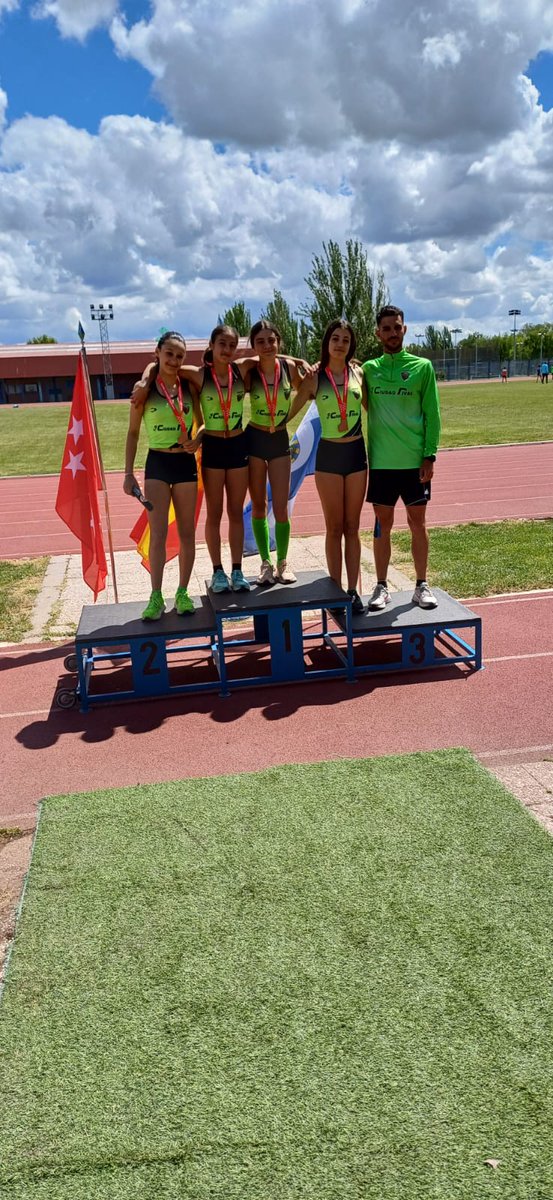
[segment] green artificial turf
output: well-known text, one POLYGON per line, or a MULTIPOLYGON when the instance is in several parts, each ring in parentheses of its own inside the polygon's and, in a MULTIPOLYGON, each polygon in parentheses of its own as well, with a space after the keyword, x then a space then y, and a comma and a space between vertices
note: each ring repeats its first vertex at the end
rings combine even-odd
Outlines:
POLYGON ((0 1194, 8 1200, 166 1200, 484 1200, 489 1197, 547 1200, 553 1195, 553 1106, 551 1060, 553 1025, 553 843, 543 829, 464 750, 370 760, 346 760, 49 800, 45 805, 0 1014, 0 1075, 3 1101, 0 1194), (487 1158, 501 1160, 497 1170, 484 1165, 487 1158))
MULTIPOLYGON (((532 379, 499 384, 495 381, 490 383, 440 385, 443 430, 441 441, 443 447, 551 440, 553 424, 553 388, 537 386, 532 379)), ((66 435, 69 412, 69 405, 45 404, 41 406, 0 406, 0 475, 8 476, 59 472, 66 435)), ((105 470, 123 470, 125 441, 128 424, 128 405, 124 402, 117 403, 103 401, 95 405, 105 470)), ((136 462, 137 467, 143 467, 147 443, 142 436, 136 462)), ((303 411, 290 423, 289 430, 294 431, 303 416, 303 411)), ((245 403, 245 421, 249 415, 249 400, 245 403)))
MULTIPOLYGON (((429 576, 434 584, 443 588, 455 597, 483 596, 514 591, 549 588, 553 583, 553 519, 488 523, 472 523, 451 527, 431 529, 430 538, 429 576)), ((394 565, 414 579, 415 575, 411 554, 411 539, 408 531, 397 531, 392 534, 392 557, 394 565)), ((372 544, 372 535, 362 535, 366 544, 372 544)))

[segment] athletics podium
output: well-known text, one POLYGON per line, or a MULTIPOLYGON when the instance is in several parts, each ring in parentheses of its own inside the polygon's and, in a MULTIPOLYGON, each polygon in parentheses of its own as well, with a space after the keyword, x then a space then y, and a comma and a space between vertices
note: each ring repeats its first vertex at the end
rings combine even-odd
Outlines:
POLYGON ((84 712, 93 704, 164 697, 214 691, 226 696, 240 688, 343 678, 351 683, 362 674, 464 665, 474 670, 481 667, 481 618, 437 588, 437 609, 423 611, 411 603, 411 593, 396 593, 384 611, 353 617, 350 596, 327 576, 319 572, 300 572, 296 584, 263 588, 253 585, 250 592, 213 594, 206 585, 206 594, 194 599, 195 613, 180 617, 173 608, 155 622, 143 622, 140 617, 145 601, 84 607, 75 639, 75 653, 64 660, 67 667, 78 672, 78 688, 57 693, 56 704, 70 708, 78 699, 84 712))

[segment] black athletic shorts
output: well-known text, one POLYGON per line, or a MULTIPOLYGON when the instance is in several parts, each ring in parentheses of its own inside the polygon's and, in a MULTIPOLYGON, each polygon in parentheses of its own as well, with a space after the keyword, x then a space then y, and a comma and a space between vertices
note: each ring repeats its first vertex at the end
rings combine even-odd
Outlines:
POLYGON ((204 433, 202 441, 202 469, 209 468, 223 470, 228 470, 248 467, 248 452, 246 431, 242 430, 237 436, 225 438, 204 433))
POLYGON ((162 481, 171 486, 181 483, 197 482, 197 467, 195 455, 184 450, 180 452, 167 452, 149 449, 146 461, 144 474, 145 480, 149 479, 162 481))
POLYGON ((259 458, 267 462, 279 457, 290 457, 289 435, 286 425, 278 427, 273 434, 269 430, 255 428, 250 424, 246 428, 248 451, 249 457, 259 458))
POLYGON ((367 458, 364 437, 359 437, 354 440, 342 442, 321 438, 317 450, 315 470, 319 472, 337 474, 345 477, 351 474, 364 471, 367 467, 367 458))
POLYGON ((384 506, 394 507, 400 497, 406 506, 427 504, 431 497, 431 487, 430 482, 422 484, 419 477, 419 468, 399 470, 391 470, 370 468, 367 498, 371 503, 384 506))

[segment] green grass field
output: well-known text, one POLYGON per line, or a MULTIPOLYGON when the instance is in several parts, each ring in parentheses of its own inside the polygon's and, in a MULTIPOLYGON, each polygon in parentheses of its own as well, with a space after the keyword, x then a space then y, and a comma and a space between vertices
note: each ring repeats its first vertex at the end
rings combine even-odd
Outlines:
MULTIPOLYGON (((453 527, 432 529, 430 539, 429 576, 434 584, 443 588, 455 597, 484 596, 490 594, 551 587, 553 582, 553 519, 539 521, 509 521, 486 524, 472 523, 453 527)), ((392 534, 392 563, 410 578, 415 578, 408 531, 399 531, 392 534)), ((361 534, 365 544, 372 545, 372 534, 361 534)))
MULTIPOLYGON (((442 385, 440 389, 443 421, 442 446, 447 447, 547 440, 552 438, 553 420, 553 387, 546 388, 530 380, 506 384, 442 385)), ((21 475, 59 472, 68 421, 68 405, 44 405, 14 409, 9 406, 0 406, 0 475, 21 475)), ((118 470, 123 468, 128 412, 126 403, 101 402, 96 406, 105 470, 118 470)), ((136 466, 142 466, 145 458, 145 443, 142 439, 136 466)), ((301 413, 292 424, 291 429, 295 428, 301 419, 301 413)))
POLYGON ((33 609, 36 596, 42 584, 48 561, 46 556, 38 559, 11 561, 0 561, 0 641, 19 642, 30 629, 33 609))
POLYGON ((553 1016, 553 843, 544 830, 463 750, 279 768, 267 772, 57 798, 45 804, 0 1014, 1 1190, 5 1200, 391 1200, 545 1200, 553 1195, 551 1039, 553 1016), (496 1171, 485 1165, 487 1157, 501 1161, 496 1171))

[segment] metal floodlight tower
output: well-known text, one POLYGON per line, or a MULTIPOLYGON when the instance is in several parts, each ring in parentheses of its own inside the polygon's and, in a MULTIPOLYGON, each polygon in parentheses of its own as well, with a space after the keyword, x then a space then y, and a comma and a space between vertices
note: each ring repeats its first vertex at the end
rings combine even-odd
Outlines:
POLYGON ((108 320, 113 320, 114 316, 112 303, 105 308, 103 304, 99 304, 96 308, 92 303, 90 306, 91 320, 96 320, 99 322, 103 361, 106 392, 106 399, 114 399, 113 377, 112 372, 108 328, 107 324, 108 320))
POLYGON ((453 328, 450 332, 455 337, 454 344, 454 354, 455 376, 456 380, 458 377, 458 370, 457 347, 457 335, 463 331, 459 328, 453 328))
POLYGON ((513 377, 516 372, 516 317, 521 314, 521 310, 513 308, 508 311, 508 315, 513 317, 513 330, 512 330, 514 339, 513 362, 513 377))

